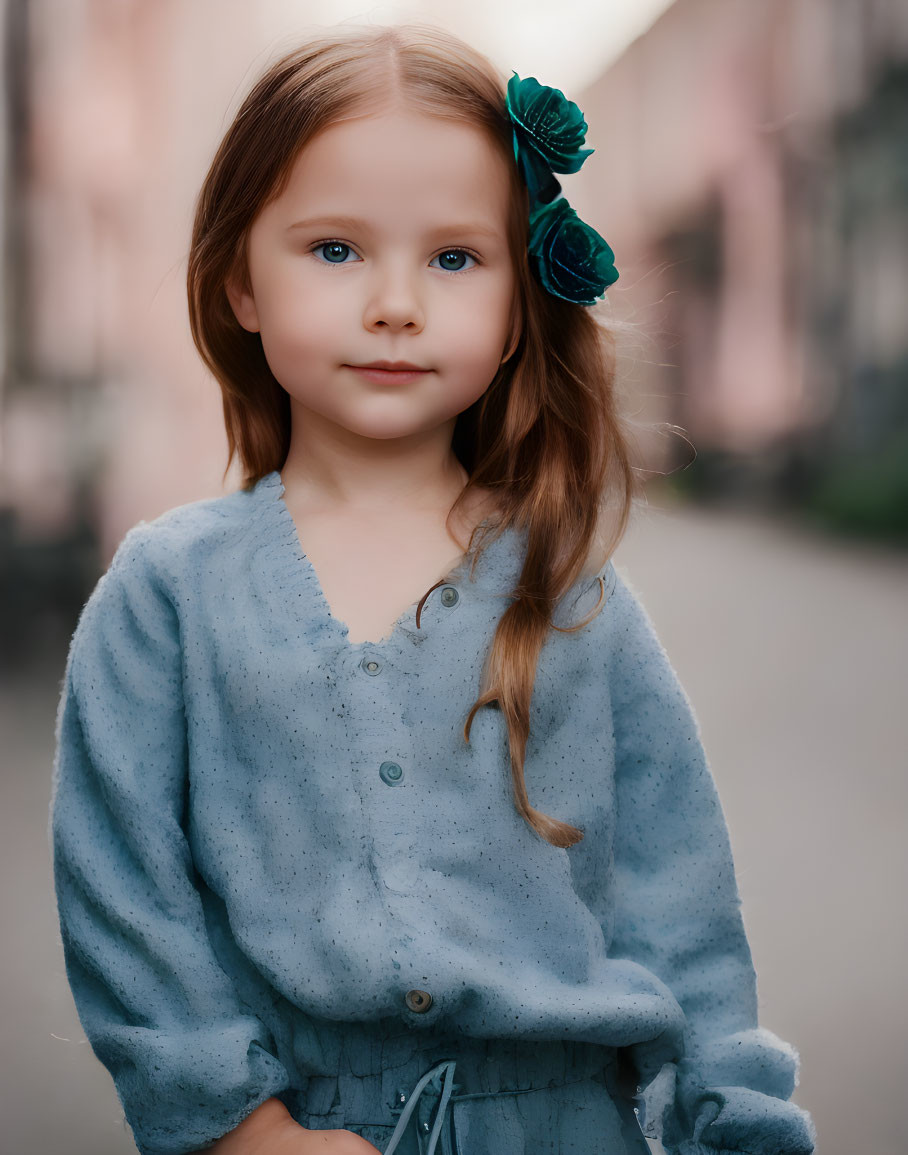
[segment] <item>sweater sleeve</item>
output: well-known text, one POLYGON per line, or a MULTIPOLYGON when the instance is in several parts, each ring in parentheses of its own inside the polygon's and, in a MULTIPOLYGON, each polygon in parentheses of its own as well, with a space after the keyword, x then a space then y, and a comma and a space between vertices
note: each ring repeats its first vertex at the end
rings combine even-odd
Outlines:
POLYGON ((268 1030, 242 1002, 212 950, 183 825, 188 792, 187 747, 179 625, 175 608, 152 561, 153 528, 142 522, 128 532, 82 611, 70 645, 56 722, 56 749, 48 831, 66 972, 82 1026, 96 1056, 110 1073, 141 1155, 182 1155, 208 1146, 239 1124, 259 1104, 289 1086, 288 1072, 274 1055, 268 1030))
POLYGON ((758 1155, 810 1155, 817 1137, 811 1115, 789 1100, 798 1079, 799 1056, 792 1047, 758 1024, 756 977, 745 932, 727 827, 692 707, 640 601, 620 576, 607 608, 614 624, 610 682, 616 750, 617 819, 614 856, 615 920, 610 954, 643 964, 669 987, 686 1015, 684 1054, 675 1067, 674 1091, 663 1104, 660 1140, 669 1155, 712 1155, 725 1150, 758 1155))

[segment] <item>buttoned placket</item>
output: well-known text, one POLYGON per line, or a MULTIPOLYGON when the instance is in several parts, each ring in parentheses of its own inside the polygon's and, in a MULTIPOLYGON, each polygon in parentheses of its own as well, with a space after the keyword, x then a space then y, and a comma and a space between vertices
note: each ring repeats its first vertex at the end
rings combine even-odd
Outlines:
MULTIPOLYGON (((357 662, 358 670, 367 677, 378 678, 386 672, 388 662, 393 660, 393 648, 389 647, 387 658, 381 650, 380 644, 372 644, 357 662)), ((425 628, 421 620, 423 606, 430 595, 441 587, 438 601, 447 611, 460 604, 460 594, 455 586, 442 580, 428 590, 417 606, 415 620, 417 628, 425 628)), ((434 999, 429 991, 414 988, 405 991, 404 1002, 408 1010, 415 1014, 424 1014, 431 1009, 434 999)), ((406 779, 405 771, 399 762, 389 758, 380 762, 377 773, 386 786, 400 786, 406 779)))

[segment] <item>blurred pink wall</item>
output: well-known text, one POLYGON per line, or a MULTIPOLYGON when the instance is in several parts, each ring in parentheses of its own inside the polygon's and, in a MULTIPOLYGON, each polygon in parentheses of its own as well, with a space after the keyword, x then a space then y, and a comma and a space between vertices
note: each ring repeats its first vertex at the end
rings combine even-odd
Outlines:
MULTIPOLYGON (((68 385, 75 402, 53 416, 35 389, 11 418, 16 435, 7 481, 26 521, 47 522, 47 502, 34 482, 47 474, 46 451, 90 454, 91 461, 69 462, 67 468, 101 472, 103 549, 108 555, 129 525, 202 493, 219 494, 226 455, 219 389, 200 362, 189 336, 185 281, 194 197, 249 72, 267 49, 260 6, 231 4, 227 26, 219 0, 155 0, 75 0, 66 4, 38 0, 30 5, 32 118, 28 154, 29 313, 28 366, 34 378, 68 385), (75 411, 92 433, 76 437, 69 423, 75 411)), ((53 506, 64 518, 65 501, 53 506)))
MULTIPOLYGON (((614 246, 621 279, 609 293, 617 317, 631 320, 656 340, 656 355, 643 346, 644 359, 634 363, 644 420, 680 420, 696 441, 740 451, 759 450, 780 436, 825 418, 836 380, 813 338, 810 312, 823 290, 816 283, 822 240, 816 218, 834 163, 828 136, 833 118, 864 100, 885 60, 908 58, 908 6, 861 0, 678 0, 579 100, 590 126, 587 142, 598 151, 565 191, 578 209, 614 246)), ((892 310, 903 318, 908 301, 904 258, 890 277, 892 310)), ((654 437, 650 448, 655 458, 666 443, 654 437)), ((867 262, 877 268, 883 254, 874 252, 867 262)), ((889 245, 898 252, 898 236, 890 230, 889 245)))

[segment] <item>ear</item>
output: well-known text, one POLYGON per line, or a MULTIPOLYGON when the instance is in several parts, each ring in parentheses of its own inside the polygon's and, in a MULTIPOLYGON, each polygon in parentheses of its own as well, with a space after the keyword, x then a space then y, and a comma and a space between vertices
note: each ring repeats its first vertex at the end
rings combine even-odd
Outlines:
POLYGON ((239 324, 248 331, 253 332, 261 331, 254 299, 251 290, 243 288, 235 277, 231 276, 225 282, 225 291, 232 310, 239 324))

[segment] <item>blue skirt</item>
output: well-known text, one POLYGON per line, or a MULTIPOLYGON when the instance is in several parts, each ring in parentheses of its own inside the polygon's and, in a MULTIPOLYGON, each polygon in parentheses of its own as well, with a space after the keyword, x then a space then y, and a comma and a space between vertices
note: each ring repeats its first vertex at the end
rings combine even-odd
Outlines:
POLYGON ((408 1029, 397 1020, 365 1024, 337 1024, 336 1053, 331 1055, 330 1069, 338 1074, 310 1076, 305 1087, 279 1095, 296 1121, 314 1130, 346 1129, 362 1137, 386 1155, 651 1155, 642 1131, 642 1101, 631 1101, 636 1088, 619 1075, 619 1054, 617 1049, 584 1042, 481 1039, 408 1029))

